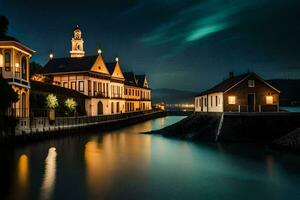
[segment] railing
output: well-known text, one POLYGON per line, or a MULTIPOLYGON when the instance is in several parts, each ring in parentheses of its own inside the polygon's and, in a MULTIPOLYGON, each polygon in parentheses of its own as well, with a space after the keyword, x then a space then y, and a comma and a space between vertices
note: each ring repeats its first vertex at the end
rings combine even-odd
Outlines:
POLYGON ((10 117, 21 118, 25 118, 29 117, 29 109, 27 108, 9 108, 6 113, 6 115, 10 117))
POLYGON ((278 105, 266 105, 268 104, 262 105, 258 104, 258 105, 251 106, 245 105, 226 105, 226 110, 229 112, 274 112, 279 111, 279 109, 278 105))
POLYGON ((15 83, 17 83, 28 86, 30 85, 28 81, 19 79, 20 78, 8 78, 8 80, 7 78, 8 82, 15 83))
POLYGON ((114 92, 111 96, 111 98, 120 99, 122 99, 123 98, 121 94, 115 93, 114 92))
POLYGON ((103 92, 95 92, 94 95, 94 97, 107 98, 108 98, 108 94, 107 94, 103 92))
POLYGON ((30 118, 30 126, 29 128, 34 132, 46 130, 50 130, 80 127, 91 125, 99 124, 105 122, 111 122, 113 121, 129 119, 129 118, 143 116, 152 113, 156 111, 148 110, 150 111, 140 111, 127 113, 108 115, 90 116, 68 117, 57 117, 53 122, 49 121, 48 117, 40 117, 30 118))

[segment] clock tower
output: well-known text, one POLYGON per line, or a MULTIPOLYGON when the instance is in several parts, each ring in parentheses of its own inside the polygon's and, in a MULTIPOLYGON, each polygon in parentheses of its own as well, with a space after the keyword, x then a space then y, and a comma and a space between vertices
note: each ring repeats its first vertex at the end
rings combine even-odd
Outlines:
POLYGON ((71 41, 72 48, 70 52, 70 57, 83 57, 85 53, 83 49, 83 44, 84 42, 82 38, 82 34, 80 29, 78 25, 77 25, 75 29, 74 28, 73 37, 71 41))

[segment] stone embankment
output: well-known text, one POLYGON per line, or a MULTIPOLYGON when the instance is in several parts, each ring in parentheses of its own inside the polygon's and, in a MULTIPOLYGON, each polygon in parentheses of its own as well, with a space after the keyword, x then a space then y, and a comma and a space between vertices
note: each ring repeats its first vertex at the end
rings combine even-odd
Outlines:
POLYGON ((160 130, 151 133, 160 134, 166 136, 199 141, 220 142, 244 142, 267 143, 271 144, 274 140, 283 136, 300 127, 300 113, 195 113, 177 123, 160 130))
POLYGON ((274 140, 274 142, 272 144, 273 147, 278 148, 287 149, 291 149, 295 150, 300 151, 300 128, 299 128, 283 136, 278 139, 274 140))
POLYGON ((82 133, 83 134, 94 133, 98 132, 100 133, 103 131, 116 129, 139 123, 148 120, 161 117, 166 116, 166 113, 161 111, 152 111, 154 112, 139 113, 128 116, 124 114, 124 117, 119 117, 115 119, 97 121, 93 120, 93 123, 84 123, 80 124, 68 125, 64 126, 46 127, 42 129, 36 129, 34 132, 24 133, 20 135, 3 137, 0 137, 0 143, 7 144, 24 143, 47 139, 52 138, 57 138, 70 135, 78 134, 82 133))

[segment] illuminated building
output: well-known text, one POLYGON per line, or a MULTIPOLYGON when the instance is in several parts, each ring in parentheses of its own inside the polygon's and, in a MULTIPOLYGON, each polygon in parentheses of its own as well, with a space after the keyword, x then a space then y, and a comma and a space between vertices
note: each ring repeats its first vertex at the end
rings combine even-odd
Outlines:
POLYGON ((98 49, 98 54, 93 56, 85 56, 83 46, 83 40, 81 31, 78 26, 74 30, 73 37, 71 41, 72 44, 70 53, 70 57, 62 58, 51 58, 45 66, 45 67, 41 69, 36 77, 41 75, 50 79, 53 84, 80 92, 88 97, 85 101, 85 108, 87 115, 92 116, 112 114, 116 114, 139 110, 151 110, 151 90, 149 89, 147 80, 145 75, 136 76, 135 93, 138 89, 139 96, 134 100, 136 103, 136 107, 131 110, 125 108, 125 105, 128 105, 128 101, 132 102, 131 95, 124 94, 127 87, 131 87, 125 77, 121 65, 120 60, 117 56, 114 62, 106 63, 102 55, 102 50, 98 49))
POLYGON ((212 88, 201 93, 195 97, 195 111, 198 112, 274 112, 279 111, 279 97, 280 91, 268 83, 256 74, 254 73, 248 73, 237 76, 233 76, 230 72, 230 77, 212 88))
POLYGON ((125 89, 124 93, 125 99, 125 111, 128 112, 143 110, 150 110, 151 108, 151 90, 149 87, 148 82, 145 75, 136 75, 132 72, 126 72, 124 73, 125 79, 125 89))
POLYGON ((18 126, 24 128, 28 127, 29 113, 29 107, 30 83, 29 74, 30 70, 29 68, 30 62, 30 58, 35 51, 34 51, 23 44, 16 39, 12 37, 8 36, 0 36, 0 74, 3 78, 8 80, 9 85, 11 85, 13 89, 19 96, 19 100, 12 105, 11 113, 15 116, 20 119, 18 126))

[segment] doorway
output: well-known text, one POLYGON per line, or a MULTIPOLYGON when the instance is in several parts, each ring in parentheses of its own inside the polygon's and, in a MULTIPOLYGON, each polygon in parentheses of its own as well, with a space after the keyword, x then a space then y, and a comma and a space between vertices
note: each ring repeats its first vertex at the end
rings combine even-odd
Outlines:
POLYGON ((255 112, 255 94, 253 93, 249 94, 248 95, 248 99, 247 97, 248 106, 247 104, 248 108, 248 112, 255 112))
POLYGON ((99 100, 97 107, 98 113, 97 111, 98 115, 103 115, 103 103, 100 101, 99 100))

